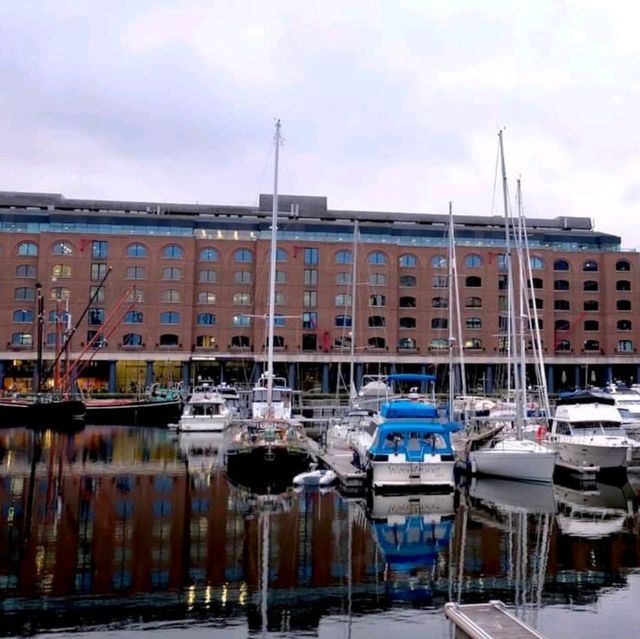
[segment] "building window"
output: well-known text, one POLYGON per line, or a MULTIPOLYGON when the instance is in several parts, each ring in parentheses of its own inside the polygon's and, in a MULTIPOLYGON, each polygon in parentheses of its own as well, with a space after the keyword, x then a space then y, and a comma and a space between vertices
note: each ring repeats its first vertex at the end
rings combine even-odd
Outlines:
POLYGON ((399 267, 404 268, 410 268, 417 267, 418 263, 417 257, 412 254, 408 253, 400 256, 399 259, 399 267))
POLYGON ((284 327, 286 322, 286 320, 284 316, 280 314, 274 314, 273 321, 273 326, 276 327, 284 327))
POLYGON ((232 321, 232 325, 235 327, 251 327, 251 317, 247 315, 238 314, 233 316, 232 321))
POLYGON ((38 255, 38 247, 35 243, 31 242, 21 242, 17 247, 16 251, 18 256, 25 256, 32 257, 38 255))
POLYGON ((174 280, 174 281, 182 279, 182 269, 175 267, 171 267, 167 268, 164 268, 162 272, 162 279, 165 280, 174 280))
POLYGON ((181 300, 181 295, 179 290, 173 289, 166 289, 161 292, 160 298, 162 302, 173 303, 179 303, 181 300))
POLYGON ((417 278, 412 275, 401 275, 399 281, 399 285, 402 287, 410 287, 412 288, 417 286, 417 278))
POLYGON ((205 325, 212 326, 216 324, 216 316, 211 313, 199 313, 196 318, 196 325, 205 325))
MULTIPOLYGON (((146 271, 144 267, 140 266, 131 266, 126 268, 126 279, 131 280, 141 280, 145 279, 146 271)), ((100 279, 97 277, 92 277, 92 279, 100 279)), ((100 266, 107 266, 105 265, 97 265, 100 266)))
POLYGON ((482 300, 480 297, 472 296, 471 297, 467 297, 465 300, 465 308, 482 308, 482 300))
POLYGON ((398 345, 398 350, 416 350, 416 340, 408 337, 404 337, 399 340, 398 345))
POLYGON ((334 340, 334 348, 340 350, 351 349, 351 341, 352 341, 350 336, 337 336, 334 340))
POLYGON ((169 244, 163 248, 162 254, 164 258, 171 259, 179 259, 183 257, 184 253, 183 248, 176 244, 169 244))
POLYGON ((368 264, 375 265, 387 265, 388 261, 387 255, 381 251, 374 251, 368 254, 368 264))
POLYGON ((103 279, 107 273, 108 268, 106 263, 91 263, 90 274, 92 281, 98 281, 103 279))
POLYGON ((27 309, 22 309, 14 311, 13 316, 13 322, 20 323, 31 323, 35 320, 35 315, 34 311, 27 309))
POLYGON ((200 270, 198 276, 198 283, 213 283, 217 282, 217 272, 213 270, 200 270))
POLYGON ((535 308, 540 310, 543 309, 544 303, 542 299, 541 298, 537 298, 533 299, 530 298, 528 301, 529 308, 531 309, 535 308))
POLYGON ((555 321, 554 326, 555 331, 566 331, 570 330, 570 324, 569 320, 564 319, 560 319, 555 321))
POLYGON ((371 286, 387 286, 387 276, 383 273, 376 272, 370 274, 368 279, 371 286))
POLYGON ((14 290, 14 299, 19 300, 26 300, 30 301, 35 300, 36 295, 35 294, 35 289, 30 287, 19 287, 14 290))
POLYGON ((130 258, 143 258, 148 256, 148 252, 146 247, 139 243, 134 243, 129 245, 126 249, 126 256, 130 258))
POLYGON ((319 252, 317 248, 305 247, 303 252, 304 262, 305 265, 317 265, 319 262, 319 252))
POLYGON ((239 349, 250 349, 250 340, 248 336, 240 335, 236 335, 231 338, 231 347, 239 349))
MULTIPOLYGON (((335 318, 334 325, 337 327, 352 327, 352 319, 350 315, 336 315, 335 318)), ((304 325, 303 328, 307 328, 304 325)))
POLYGON ((555 280, 554 283, 554 290, 559 291, 569 291, 570 289, 570 285, 569 281, 565 280, 555 280))
POLYGON ((630 291, 631 289, 631 282, 627 280, 617 280, 616 283, 616 290, 619 291, 630 291))
POLYGON ((570 351, 571 349, 571 344, 570 340, 562 339, 557 342, 555 349, 557 351, 570 351))
POLYGON ((25 332, 20 332, 12 334, 11 339, 11 345, 21 347, 31 347, 33 344, 33 337, 31 333, 25 332))
POLYGON ((625 271, 627 272, 631 270, 631 266, 629 262, 626 260, 620 260, 616 262, 616 266, 615 267, 616 271, 625 271))
POLYGON ((596 320, 588 320, 584 322, 584 330, 587 331, 598 331, 599 329, 599 322, 596 320))
POLYGON ((621 311, 630 311, 631 309, 631 301, 627 300, 617 300, 616 305, 616 310, 621 311))
POLYGON ((467 329, 481 329, 482 327, 482 322, 480 318, 474 317, 470 317, 472 318, 467 318, 465 321, 465 325, 467 329))
POLYGON ((353 259, 352 255, 352 251, 343 249, 339 251, 335 254, 335 263, 340 264, 351 264, 353 259))
POLYGON ((478 287, 476 288, 482 287, 482 280, 480 277, 476 276, 470 276, 465 279, 465 286, 468 287, 478 287))
POLYGON ((430 263, 432 268, 446 268, 448 264, 447 256, 443 255, 437 255, 432 257, 430 263))
POLYGON ((471 268, 477 268, 483 266, 483 261, 480 255, 475 254, 471 254, 464 257, 464 266, 471 268))
POLYGON ((439 276, 434 276, 432 282, 433 289, 434 288, 447 288, 448 286, 448 277, 446 276, 441 275, 439 276))
POLYGON ((105 310, 100 308, 91 308, 88 312, 88 324, 91 326, 98 326, 103 324, 105 319, 105 310))
POLYGON ((135 347, 139 347, 143 346, 142 335, 135 333, 127 333, 123 335, 122 342, 122 346, 135 347))
POLYGON ((179 346, 179 342, 178 335, 174 334, 161 334, 159 340, 159 346, 170 347, 175 347, 179 346))
POLYGON ((560 259, 555 261, 554 262, 554 266, 553 264, 554 271, 569 271, 569 264, 566 260, 560 259))
POLYGON ((587 280, 583 282, 583 291, 590 292, 596 292, 599 290, 599 286, 597 281, 589 280, 587 280))
POLYGON ((448 344, 448 340, 443 338, 435 338, 430 341, 429 346, 430 350, 447 350, 449 346, 448 344))
POLYGON ((23 264, 16 267, 16 278, 26 278, 35 279, 36 275, 36 267, 32 265, 27 264, 23 264))
POLYGON ((541 270, 545 268, 544 262, 542 258, 538 256, 531 256, 530 259, 530 266, 532 270, 541 270))
POLYGON ((94 303, 104 303, 105 299, 105 290, 104 286, 90 286, 90 300, 94 303))
POLYGON ((478 338, 466 338, 463 343, 464 349, 471 350, 478 350, 482 349, 482 340, 478 338))
POLYGON ((70 289, 63 287, 53 287, 50 291, 50 295, 49 299, 57 301, 66 300, 70 300, 70 289))
POLYGON ((160 313, 160 324, 180 324, 180 314, 175 311, 164 311, 160 313))
POLYGON ((378 315, 368 316, 368 326, 372 328, 382 328, 386 326, 386 317, 378 315))
POLYGON ((94 240, 91 245, 91 255, 92 259, 106 259, 108 256, 108 242, 104 241, 94 240))
POLYGON ((378 307, 382 307, 386 306, 386 297, 381 294, 374 294, 369 296, 369 306, 378 307))
POLYGON ((444 297, 438 296, 432 298, 431 303, 432 308, 448 308, 448 299, 444 297))
POLYGON ((246 292, 241 292, 233 294, 233 305, 251 306, 251 294, 246 292))
POLYGON ((506 290, 508 285, 508 278, 506 274, 501 274, 499 275, 498 276, 498 290, 506 290))
MULTIPOLYGON (((317 306, 317 291, 312 290, 308 290, 303 292, 303 306, 308 308, 317 306)), ((336 296, 336 303, 338 306, 337 301, 340 296, 336 296)))
MULTIPOLYGON (((237 284, 250 284, 252 281, 252 273, 249 271, 236 271, 234 275, 234 282, 237 284)), ((203 271, 206 273, 211 273, 214 271, 203 271)), ((203 273, 201 270, 201 274, 203 273)))
POLYGON ((199 257, 200 261, 214 262, 218 262, 220 258, 219 253, 214 247, 206 247, 200 250, 199 257))
POLYGON ((286 305, 286 297, 285 293, 281 292, 276 292, 274 298, 275 305, 286 305))
POLYGON ((315 330, 317 327, 317 312, 304 312, 302 315, 302 328, 308 330, 315 330))
POLYGON ((75 252, 74 251, 73 247, 70 242, 64 241, 59 241, 54 244, 52 248, 52 255, 64 256, 71 255, 75 252))
POLYGON ((586 340, 584 343, 584 350, 587 351, 599 351, 600 349, 600 342, 597 340, 586 340))
POLYGON ((253 263, 254 257, 252 251, 246 248, 240 248, 235 251, 234 256, 234 261, 237 263, 253 263))
POLYGON ((134 287, 127 293, 126 300, 128 302, 139 303, 144 302, 144 292, 141 288, 134 287))
POLYGON ((618 320, 617 323, 617 330, 622 331, 628 331, 632 330, 632 323, 631 321, 627 319, 622 319, 624 320, 618 320))
POLYGON ((407 296, 403 296, 399 298, 399 308, 416 308, 417 304, 415 297, 407 296))
POLYGON ((288 260, 288 255, 287 251, 282 248, 278 247, 276 250, 276 262, 287 262, 288 260))
MULTIPOLYGON (((285 347, 285 341, 283 336, 275 335, 273 337, 273 341, 274 349, 284 349, 285 347)), ((267 346, 268 344, 268 337, 267 339, 267 346)))
POLYGON ((586 311, 598 311, 599 309, 599 302, 596 300, 585 300, 583 304, 583 310, 586 311))
POLYGON ((530 288, 537 289, 543 289, 544 287, 544 283, 542 278, 539 278, 535 277, 530 280, 526 283, 528 284, 530 288))
POLYGON ((583 268, 581 269, 585 272, 597 272, 598 270, 598 263, 592 260, 588 260, 583 263, 583 268))
POLYGON ((369 348, 376 349, 386 349, 386 340, 381 337, 370 337, 367 342, 369 348))
POLYGON ((448 329, 448 319, 443 317, 436 317, 431 319, 431 328, 435 330, 444 329, 448 329))
POLYGON ((508 266, 510 259, 506 254, 499 254, 497 257, 497 262, 498 270, 503 272, 508 270, 508 266))
POLYGON ((123 323, 128 324, 138 324, 143 323, 143 313, 140 311, 131 310, 126 313, 123 320, 123 323))
POLYGON ((275 281, 277 284, 281 284, 286 283, 287 279, 286 273, 284 271, 278 270, 275 274, 275 281))
MULTIPOLYGON (((318 282, 318 269, 304 269, 303 282, 305 286, 317 286, 318 282)), ((337 283, 340 284, 339 280, 337 283)))
POLYGON ((71 267, 67 265, 61 264, 57 264, 52 266, 51 273, 51 277, 52 281, 59 279, 67 279, 71 277, 71 267))
POLYGON ((198 304, 209 305, 216 304, 216 293, 209 291, 203 291, 198 293, 198 304))
POLYGON ((196 346, 200 348, 216 348, 216 340, 214 336, 208 335, 198 335, 196 338, 196 346))
POLYGON ((619 340, 617 346, 617 351, 620 352, 633 352, 633 342, 630 340, 619 340))
POLYGON ((559 299, 554 301, 554 310, 559 311, 569 311, 571 307, 570 306, 570 301, 568 300, 563 299, 559 299))
POLYGON ((404 329, 415 329, 417 324, 416 323, 416 319, 412 317, 402 317, 398 319, 399 323, 399 328, 404 329))

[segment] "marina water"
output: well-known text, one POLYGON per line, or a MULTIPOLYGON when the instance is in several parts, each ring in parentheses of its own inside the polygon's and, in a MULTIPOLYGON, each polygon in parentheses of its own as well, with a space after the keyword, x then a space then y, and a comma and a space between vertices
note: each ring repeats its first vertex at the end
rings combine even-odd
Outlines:
POLYGON ((615 484, 540 486, 479 478, 451 494, 342 496, 334 489, 295 492, 290 486, 264 488, 256 478, 231 483, 224 470, 224 435, 178 434, 166 430, 119 427, 89 427, 73 435, 20 429, 0 431, 0 636, 130 637, 150 631, 161 637, 315 636, 324 638, 453 637, 453 631, 441 611, 448 600, 469 603, 498 599, 548 638, 635 637, 640 619, 640 552, 636 491, 633 480, 615 484))

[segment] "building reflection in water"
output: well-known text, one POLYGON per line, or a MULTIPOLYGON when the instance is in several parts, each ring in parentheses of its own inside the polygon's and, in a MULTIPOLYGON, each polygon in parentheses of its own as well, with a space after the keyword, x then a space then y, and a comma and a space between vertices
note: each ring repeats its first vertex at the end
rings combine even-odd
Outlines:
POLYGON ((316 629, 323 615, 360 615, 400 605, 435 608, 450 600, 469 602, 498 598, 525 608, 559 601, 594 598, 603 586, 624 585, 626 567, 638 567, 638 539, 635 492, 631 486, 599 488, 597 496, 565 487, 537 489, 497 480, 478 481, 451 495, 371 496, 366 500, 346 500, 335 492, 279 490, 261 493, 228 481, 224 471, 224 436, 179 436, 160 429, 90 428, 72 435, 14 430, 0 431, 0 600, 7 623, 3 634, 17 634, 26 623, 42 628, 86 623, 78 610, 92 609, 91 622, 149 616, 180 620, 192 617, 218 620, 223 624, 246 623, 251 630, 316 629), (70 604, 82 600, 82 609, 70 604))

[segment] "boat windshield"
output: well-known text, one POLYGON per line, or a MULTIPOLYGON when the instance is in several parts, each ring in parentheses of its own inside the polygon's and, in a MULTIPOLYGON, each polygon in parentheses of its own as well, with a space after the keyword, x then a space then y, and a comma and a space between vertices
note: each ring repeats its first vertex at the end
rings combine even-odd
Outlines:
POLYGON ((574 434, 582 436, 592 436, 601 435, 625 437, 625 433, 619 422, 611 421, 587 421, 583 422, 574 422, 572 425, 572 429, 574 434))

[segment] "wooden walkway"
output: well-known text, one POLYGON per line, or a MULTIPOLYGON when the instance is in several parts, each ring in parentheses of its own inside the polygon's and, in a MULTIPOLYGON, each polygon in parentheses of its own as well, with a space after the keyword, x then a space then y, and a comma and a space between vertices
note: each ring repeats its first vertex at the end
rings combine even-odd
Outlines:
POLYGON ((324 466, 333 470, 338 476, 338 482, 343 493, 351 495, 358 494, 364 491, 366 483, 366 474, 354 466, 352 462, 353 454, 351 450, 347 448, 340 448, 336 447, 326 448, 321 447, 318 443, 310 439, 309 442, 309 448, 314 455, 321 461, 324 466))
POLYGON ((507 611, 505 606, 502 602, 494 600, 487 603, 462 605, 454 603, 445 604, 444 611, 445 615, 456 627, 455 639, 545 639, 542 635, 507 611))

